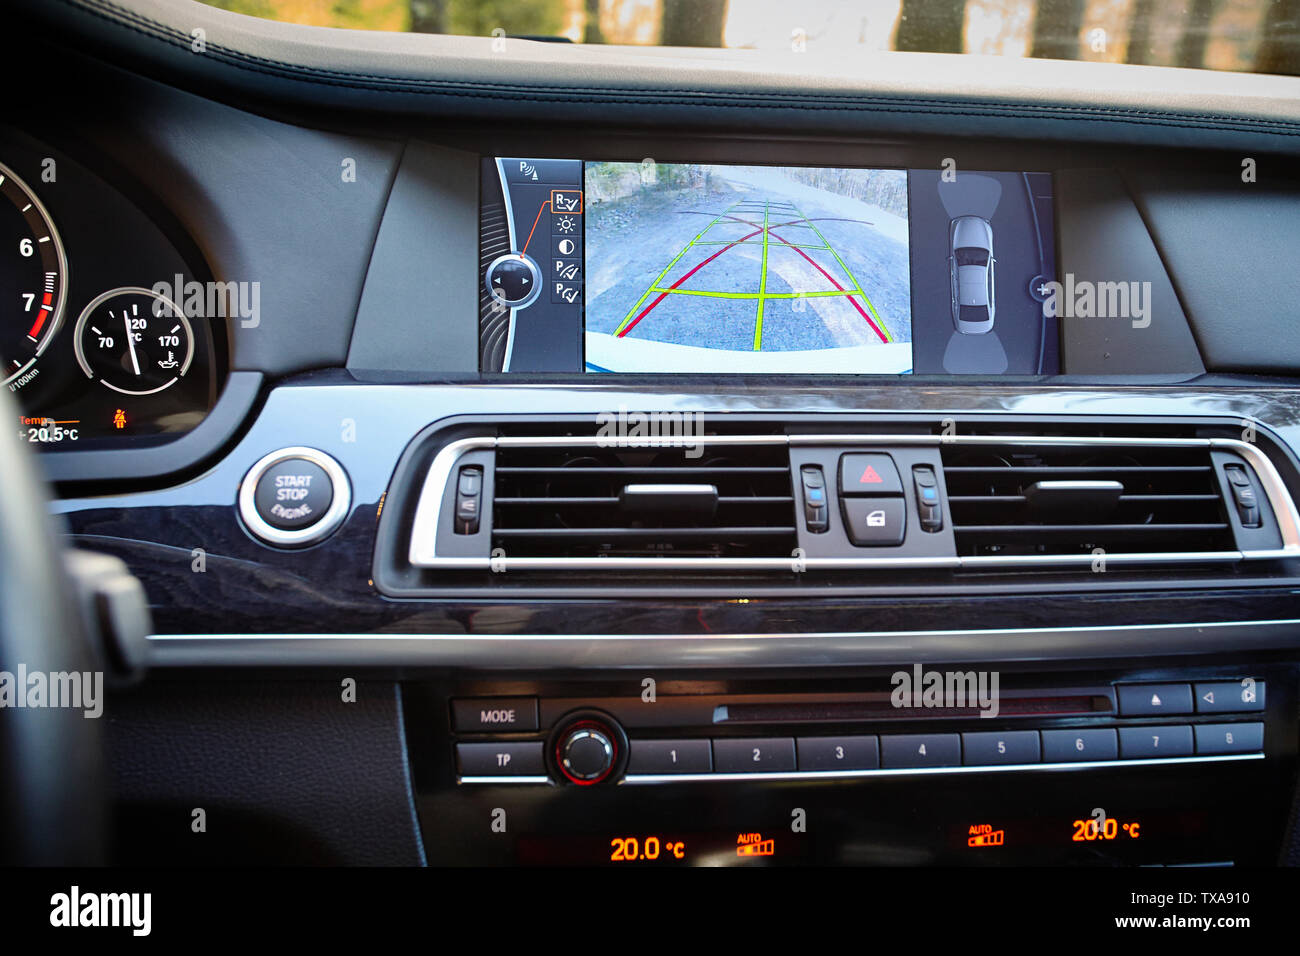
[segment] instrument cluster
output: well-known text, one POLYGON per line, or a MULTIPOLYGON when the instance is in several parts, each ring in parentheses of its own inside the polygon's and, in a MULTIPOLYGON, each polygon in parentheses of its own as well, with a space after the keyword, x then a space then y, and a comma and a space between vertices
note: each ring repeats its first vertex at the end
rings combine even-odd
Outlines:
MULTIPOLYGON (((223 323, 229 288, 207 281, 198 252, 181 252, 191 242, 178 227, 168 228, 166 214, 147 215, 148 196, 129 197, 66 155, 17 133, 0 131, 0 383, 16 397, 21 410, 16 426, 21 439, 43 451, 117 447, 166 441, 198 425, 215 401, 226 356, 223 323)), ((147 181, 149 170, 143 165, 129 174, 147 181)))

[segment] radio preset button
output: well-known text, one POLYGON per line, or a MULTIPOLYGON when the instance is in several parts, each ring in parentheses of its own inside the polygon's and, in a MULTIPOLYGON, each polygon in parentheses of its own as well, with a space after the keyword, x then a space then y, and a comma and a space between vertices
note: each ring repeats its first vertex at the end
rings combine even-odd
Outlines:
POLYGON ((1190 756, 1194 753, 1192 726, 1177 726, 1141 727, 1119 727, 1120 756, 1124 759, 1145 759, 1190 756))
POLYGON ((798 770, 803 771, 827 771, 870 770, 880 767, 877 736, 847 736, 843 737, 801 737, 797 739, 798 770))
POLYGON ((960 734, 947 734, 893 735, 880 737, 882 764, 885 769, 961 766, 961 749, 960 734))
POLYGON ((714 739, 713 744, 714 765, 717 771, 722 773, 777 772, 794 771, 796 767, 794 739, 788 738, 775 738, 714 739))
POLYGON ((1038 731, 1008 731, 1001 732, 962 733, 962 746, 965 765, 990 765, 1038 763, 1042 758, 1038 731))
POLYGON ((1195 725, 1196 754, 1211 755, 1259 752, 1263 750, 1264 724, 1259 722, 1249 723, 1211 724, 1195 725))
POLYGON ((1043 760, 1048 763, 1111 760, 1118 760, 1118 746, 1116 730, 1109 729, 1042 730, 1043 760))
POLYGON ((706 739, 684 739, 680 740, 634 740, 629 742, 630 752, 628 774, 679 774, 711 772, 713 768, 710 741, 706 739))

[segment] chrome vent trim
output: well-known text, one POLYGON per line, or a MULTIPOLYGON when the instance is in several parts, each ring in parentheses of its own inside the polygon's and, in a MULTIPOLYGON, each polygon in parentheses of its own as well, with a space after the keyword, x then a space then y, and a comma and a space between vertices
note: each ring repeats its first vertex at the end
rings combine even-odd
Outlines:
MULTIPOLYGON (((1219 449, 1237 453, 1255 470, 1278 525, 1283 544, 1280 549, 1106 554, 1107 565, 1140 566, 1162 564, 1219 563, 1300 558, 1300 514, 1272 461, 1255 444, 1227 438, 1168 438, 899 434, 755 434, 751 435, 709 435, 690 438, 693 445, 877 446, 986 446, 1165 447, 1219 449)), ((436 554, 437 534, 445 489, 458 460, 470 451, 517 447, 623 447, 640 449, 681 447, 681 438, 645 438, 621 445, 593 436, 479 436, 455 440, 437 452, 421 488, 411 533, 408 561, 416 568, 470 571, 550 570, 795 571, 796 558, 643 557, 449 557, 436 554)), ((1089 554, 993 555, 913 558, 901 557, 801 558, 796 561, 799 570, 903 569, 990 569, 1035 566, 1065 567, 1088 566, 1095 559, 1089 554)))
MULTIPOLYGON (((583 445, 517 447, 514 443, 498 445, 494 454, 473 456, 478 461, 492 461, 492 478, 481 506, 488 526, 479 530, 494 554, 515 557, 626 557, 647 560, 661 556, 707 558, 774 558, 787 561, 798 546, 799 531, 789 445, 782 443, 701 446, 683 440, 666 447, 617 446, 610 440, 595 448, 583 445)), ((489 554, 480 539, 474 551, 450 544, 455 554, 489 554)))
POLYGON ((1204 552, 1260 545, 1258 539, 1237 539, 1225 503, 1214 452, 1207 446, 1088 447, 1084 446, 996 444, 979 447, 944 446, 941 456, 947 495, 949 523, 959 555, 1109 554, 1139 552, 1204 552))

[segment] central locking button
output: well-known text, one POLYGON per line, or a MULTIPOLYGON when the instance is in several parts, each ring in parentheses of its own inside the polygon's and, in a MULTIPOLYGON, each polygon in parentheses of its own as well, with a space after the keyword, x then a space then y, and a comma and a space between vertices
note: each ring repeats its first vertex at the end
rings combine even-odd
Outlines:
POLYGON ((885 453, 845 453, 840 459, 839 482, 844 521, 849 540, 858 547, 885 547, 902 545, 906 529, 906 507, 899 472, 891 456, 885 453))
POLYGON ((900 497, 884 497, 880 498, 846 498, 842 501, 846 528, 851 542, 858 546, 896 546, 902 544, 905 535, 906 513, 904 499, 900 497))

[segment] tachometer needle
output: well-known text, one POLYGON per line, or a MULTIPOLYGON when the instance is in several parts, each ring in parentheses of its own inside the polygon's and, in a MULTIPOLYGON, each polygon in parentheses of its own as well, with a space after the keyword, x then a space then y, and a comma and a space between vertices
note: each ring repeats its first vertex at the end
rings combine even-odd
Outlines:
POLYGON ((134 347, 134 340, 130 325, 130 319, 124 308, 124 323, 129 351, 135 375, 139 376, 141 373, 134 347))

